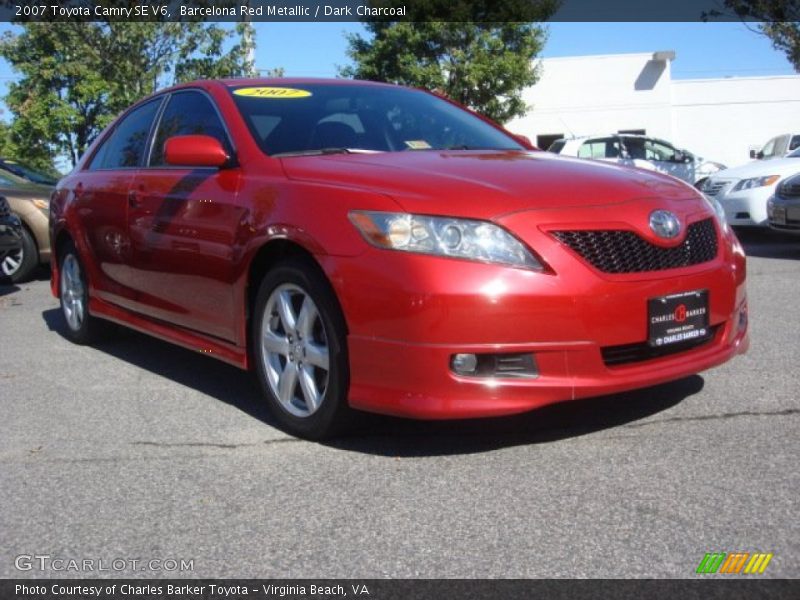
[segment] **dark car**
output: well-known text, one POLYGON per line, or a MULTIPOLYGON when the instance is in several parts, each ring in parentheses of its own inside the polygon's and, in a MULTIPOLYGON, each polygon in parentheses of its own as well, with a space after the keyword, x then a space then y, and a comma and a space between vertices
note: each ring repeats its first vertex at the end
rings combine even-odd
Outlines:
POLYGON ((57 178, 22 164, 15 160, 6 158, 0 158, 0 170, 7 171, 32 183, 41 185, 54 186, 57 182, 57 178))
POLYGON ((21 250, 22 243, 22 226, 20 220, 11 211, 7 199, 0 195, 0 262, 4 261, 8 255, 13 255, 21 250))
POLYGON ((769 226, 775 230, 792 233, 800 234, 800 172, 783 180, 777 187, 774 197, 769 200, 767 205, 769 226))

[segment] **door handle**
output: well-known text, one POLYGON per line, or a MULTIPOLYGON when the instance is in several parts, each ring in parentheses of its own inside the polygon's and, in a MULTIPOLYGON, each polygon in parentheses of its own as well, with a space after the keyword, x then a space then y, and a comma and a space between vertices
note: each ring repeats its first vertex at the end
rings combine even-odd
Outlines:
POLYGON ((137 208, 139 205, 139 198, 137 192, 134 190, 130 190, 128 193, 128 203, 131 208, 137 208))

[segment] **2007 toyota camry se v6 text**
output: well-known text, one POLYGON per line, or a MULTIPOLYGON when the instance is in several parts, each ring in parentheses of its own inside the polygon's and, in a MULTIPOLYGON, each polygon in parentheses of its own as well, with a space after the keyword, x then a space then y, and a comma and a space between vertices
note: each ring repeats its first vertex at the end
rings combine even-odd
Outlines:
POLYGON ((134 105, 103 133, 54 192, 51 209, 53 259, 52 290, 60 299, 68 337, 79 343, 89 342, 111 320, 254 371, 273 414, 288 431, 316 439, 341 430, 354 409, 429 419, 481 417, 522 412, 554 402, 633 389, 680 378, 722 363, 748 348, 744 253, 717 203, 670 176, 539 152, 497 125, 435 94, 391 85, 341 80, 213 80, 167 89, 134 105))

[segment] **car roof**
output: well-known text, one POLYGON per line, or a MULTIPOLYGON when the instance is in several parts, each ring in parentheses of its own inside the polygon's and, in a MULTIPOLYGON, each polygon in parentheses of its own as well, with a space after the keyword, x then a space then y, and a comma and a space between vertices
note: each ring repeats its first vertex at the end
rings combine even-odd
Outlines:
POLYGON ((228 87, 240 86, 244 84, 251 85, 278 86, 311 84, 314 85, 343 85, 364 86, 387 87, 399 87, 394 84, 372 81, 352 79, 322 78, 293 78, 287 77, 285 78, 231 78, 216 80, 228 87))
POLYGON ((208 89, 221 86, 228 88, 243 86, 270 86, 281 87, 301 85, 333 85, 362 87, 366 86, 373 87, 383 87, 392 88, 401 87, 394 84, 381 82, 351 79, 321 78, 303 78, 284 77, 280 78, 230 78, 206 80, 196 80, 175 85, 158 91, 147 98, 186 88, 201 88, 208 89))

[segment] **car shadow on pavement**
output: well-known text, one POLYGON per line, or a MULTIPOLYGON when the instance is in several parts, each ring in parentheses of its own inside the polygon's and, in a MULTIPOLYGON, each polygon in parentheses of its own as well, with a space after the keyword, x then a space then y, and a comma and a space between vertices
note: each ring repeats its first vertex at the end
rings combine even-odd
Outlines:
MULTIPOLYGON (((267 411, 256 384, 249 374, 231 365, 121 326, 113 326, 109 338, 92 344, 92 348, 158 375, 232 405, 242 411, 276 428, 277 424, 267 411)), ((66 326, 59 309, 55 308, 41 312, 43 319, 50 330, 66 338, 65 332, 66 326)))
MULTIPOLYGON (((28 281, 18 284, 13 283, 10 277, 4 275, 0 275, 0 296, 6 295, 20 290, 21 289, 20 285, 24 285, 28 281)), ((32 281, 44 281, 50 279, 50 270, 48 265, 40 265, 33 273, 30 279, 32 281)))
MULTIPOLYGON (((329 447, 367 454, 410 457, 478 453, 506 447, 544 443, 570 438, 624 425, 646 418, 677 405, 686 398, 701 391, 704 384, 702 377, 692 376, 678 381, 632 392, 555 404, 523 414, 506 417, 473 420, 421 421, 376 415, 361 414, 352 433, 324 443, 329 447)), ((229 404, 275 428, 280 428, 267 410, 254 379, 238 368, 140 333, 120 327, 118 335, 92 346, 97 350, 229 404)), ((49 329, 63 337, 65 325, 58 309, 48 309, 41 314, 49 329)))
POLYGON ((554 404, 522 414, 497 418, 445 421, 420 421, 372 415, 366 415, 356 433, 326 443, 339 449, 386 456, 415 457, 478 453, 507 447, 545 443, 571 438, 625 425, 649 417, 672 407, 703 389, 704 381, 702 377, 695 375, 677 381, 631 392, 554 404))
POLYGON ((10 282, 10 280, 4 278, 0 280, 0 297, 19 291, 21 288, 14 284, 10 282))
POLYGON ((747 256, 763 258, 770 258, 794 260, 800 260, 800 235, 794 235, 761 228, 736 228, 736 234, 745 250, 747 256))

